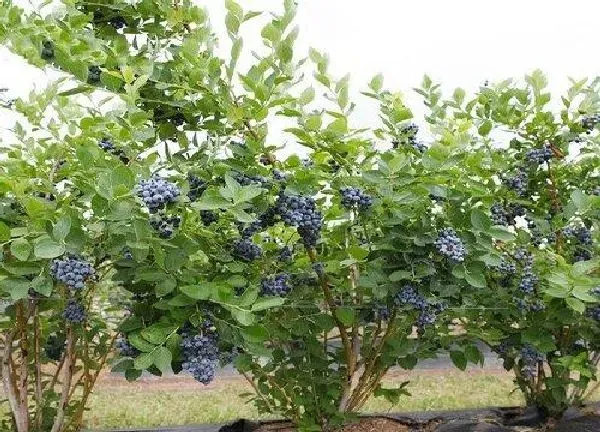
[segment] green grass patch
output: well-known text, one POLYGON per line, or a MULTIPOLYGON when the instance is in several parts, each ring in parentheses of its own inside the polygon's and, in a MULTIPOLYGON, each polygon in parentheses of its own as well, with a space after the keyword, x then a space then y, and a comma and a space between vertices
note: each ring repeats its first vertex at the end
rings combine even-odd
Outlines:
MULTIPOLYGON (((99 386, 92 399, 90 409, 86 417, 86 426, 91 429, 106 429, 122 427, 141 427, 164 426, 224 422, 242 417, 255 419, 262 418, 251 403, 240 397, 240 393, 249 392, 251 388, 243 381, 230 380, 208 388, 183 386, 179 389, 162 389, 158 386, 137 385, 112 387, 99 386)), ((511 376, 503 374, 472 374, 451 371, 443 373, 411 375, 408 389, 412 396, 402 397, 398 403, 394 405, 381 398, 372 398, 365 407, 365 412, 403 412, 433 410, 446 410, 494 406, 508 406, 522 404, 522 399, 519 392, 511 393, 514 388, 511 376)), ((408 378, 400 377, 394 380, 385 382, 387 388, 408 378)))

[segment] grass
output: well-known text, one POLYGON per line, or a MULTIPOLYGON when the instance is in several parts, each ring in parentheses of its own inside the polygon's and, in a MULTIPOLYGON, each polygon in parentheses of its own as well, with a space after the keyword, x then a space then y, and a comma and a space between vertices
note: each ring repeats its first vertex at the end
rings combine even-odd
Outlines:
MULTIPOLYGON (((86 426, 91 429, 106 429, 122 427, 146 427, 225 422, 242 417, 255 419, 264 417, 259 416, 258 412, 239 395, 250 390, 249 386, 243 381, 231 379, 205 388, 188 385, 166 389, 150 385, 99 386, 92 399, 90 409, 86 417, 86 426)), ((412 396, 401 398, 398 404, 394 405, 380 398, 370 400, 365 407, 365 412, 403 412, 433 410, 446 410, 495 406, 510 406, 522 404, 519 392, 511 393, 514 387, 510 375, 502 374, 465 373, 449 371, 442 374, 438 372, 434 374, 421 373, 395 377, 387 382, 388 386, 410 379, 408 389, 412 396)))
MULTIPOLYGON (((88 429, 106 429, 167 426, 225 422, 243 417, 252 419, 267 418, 258 413, 252 404, 239 395, 252 390, 244 380, 235 378, 222 379, 205 387, 189 379, 146 380, 130 383, 113 377, 99 382, 91 399, 90 408, 85 417, 85 424, 88 429)), ((366 405, 364 411, 377 413, 427 411, 521 405, 523 401, 519 392, 513 392, 514 386, 511 374, 487 371, 465 372, 450 370, 430 372, 425 371, 393 375, 385 380, 386 388, 409 380, 408 390, 412 396, 403 396, 395 406, 380 398, 372 398, 366 405)), ((6 412, 6 405, 0 404, 0 415, 6 412)), ((600 391, 591 397, 595 400, 600 400, 600 391)))

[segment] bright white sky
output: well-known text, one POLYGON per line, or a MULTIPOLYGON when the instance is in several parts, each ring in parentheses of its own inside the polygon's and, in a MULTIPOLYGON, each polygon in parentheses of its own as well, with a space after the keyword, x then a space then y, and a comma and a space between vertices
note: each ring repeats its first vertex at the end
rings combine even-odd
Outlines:
MULTIPOLYGON (((384 74, 386 87, 409 94, 412 87, 418 86, 424 73, 430 74, 435 81, 442 81, 447 91, 458 85, 473 91, 485 80, 495 81, 511 76, 520 77, 536 68, 544 70, 549 77, 551 88, 559 92, 566 88, 568 75, 577 78, 597 75, 600 71, 598 59, 598 18, 600 14, 600 2, 589 0, 507 0, 497 1, 463 0, 299 0, 297 24, 300 28, 300 46, 304 49, 310 46, 329 53, 332 72, 340 76, 350 71, 355 90, 364 89, 372 76, 380 72, 384 74)), ((43 86, 46 74, 26 65, 4 49, 0 49, 0 87, 10 87, 12 95, 25 95, 34 85, 43 86)), ((220 0, 201 1, 209 10, 212 24, 219 34, 223 35, 224 2, 220 0)), ((280 10, 280 2, 276 0, 244 0, 238 2, 247 10, 280 10)), ((361 123, 376 117, 375 105, 367 105, 357 113, 361 123)), ((244 34, 254 33, 245 40, 245 48, 260 45, 259 29, 249 28, 244 34)), ((0 119, 0 127, 6 126, 7 118, 0 119)), ((409 100, 414 107, 420 99, 409 100)))

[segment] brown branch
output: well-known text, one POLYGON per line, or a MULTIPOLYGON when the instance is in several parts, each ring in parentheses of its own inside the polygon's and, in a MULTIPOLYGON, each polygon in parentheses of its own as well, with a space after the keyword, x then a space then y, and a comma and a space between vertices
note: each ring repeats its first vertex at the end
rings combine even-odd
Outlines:
POLYGON ((34 346, 34 354, 35 376, 35 398, 36 402, 35 421, 37 429, 41 429, 43 418, 43 403, 42 380, 41 361, 40 357, 41 351, 40 339, 41 341, 40 328, 39 308, 36 301, 33 300, 33 305, 34 346))
POLYGON ((27 424, 23 418, 22 420, 21 410, 19 406, 19 400, 17 387, 16 383, 15 372, 11 365, 12 353, 13 347, 12 347, 14 339, 17 334, 17 328, 15 327, 6 335, 2 363, 2 379, 4 391, 7 397, 11 411, 14 417, 15 424, 18 432, 27 432, 27 424))
POLYGON ((266 404, 271 411, 272 412, 276 412, 276 407, 274 407, 270 401, 261 393, 257 385, 256 384, 248 374, 244 372, 240 372, 242 375, 246 380, 252 387, 257 396, 258 397, 266 404))
POLYGON ((67 344, 64 365, 64 375, 62 385, 61 395, 51 432, 59 432, 63 430, 63 426, 65 414, 65 410, 69 400, 69 396, 74 367, 74 343, 75 337, 71 325, 67 325, 66 334, 67 344))
POLYGON ((27 326, 31 312, 30 310, 25 310, 24 301, 19 301, 16 306, 16 316, 17 326, 19 330, 19 339, 20 367, 18 387, 19 403, 19 407, 21 411, 22 421, 24 421, 25 427, 29 429, 28 393, 29 363, 29 354, 28 331, 27 326))

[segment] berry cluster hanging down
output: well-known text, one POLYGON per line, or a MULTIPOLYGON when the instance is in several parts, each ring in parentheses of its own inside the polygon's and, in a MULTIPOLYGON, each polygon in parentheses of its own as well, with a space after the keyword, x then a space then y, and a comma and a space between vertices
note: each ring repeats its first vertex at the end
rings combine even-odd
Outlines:
POLYGON ((369 208, 373 203, 372 197, 364 193, 361 189, 350 187, 344 187, 340 189, 341 201, 342 205, 349 210, 358 208, 360 210, 365 210, 369 208))
POLYGON ((125 357, 135 357, 139 354, 139 350, 133 346, 125 336, 121 335, 122 336, 118 337, 115 343, 115 347, 120 355, 120 356, 125 357))
POLYGON ((162 215, 158 218, 154 218, 150 220, 150 224, 158 233, 160 238, 170 238, 173 234, 175 230, 180 226, 181 222, 181 217, 177 215, 172 216, 166 215, 162 215))
POLYGON ((206 189, 208 185, 207 185, 205 181, 193 174, 188 174, 189 191, 187 195, 191 201, 196 201, 202 194, 206 189))
POLYGON ((217 344, 217 336, 213 330, 203 330, 200 334, 189 332, 184 332, 181 345, 183 360, 182 366, 183 370, 193 376, 195 380, 207 385, 214 379, 216 367, 218 363, 219 351, 217 344))
POLYGON ((84 288, 85 284, 95 273, 93 265, 81 258, 73 255, 71 255, 64 259, 58 259, 53 261, 50 268, 50 273, 55 280, 60 283, 63 283, 71 289, 75 289, 80 290, 84 288))
POLYGON ((276 275, 265 278, 261 281, 261 295, 266 296, 274 296, 285 297, 291 290, 290 279, 290 275, 285 273, 281 273, 276 275))
POLYGON ((546 143, 540 148, 535 148, 527 151, 525 155, 526 160, 531 163, 540 165, 551 160, 553 156, 553 152, 550 143, 546 143))
POLYGON ((84 307, 76 298, 69 299, 65 308, 63 312, 63 318, 67 321, 73 323, 79 323, 83 322, 86 318, 86 312, 84 307))
POLYGON ((180 193, 179 189, 176 184, 168 182, 166 179, 156 176, 154 176, 147 180, 141 180, 138 185, 137 192, 138 197, 140 197, 151 213, 155 213, 166 206, 167 204, 175 202, 180 193))
POLYGON ((439 253, 456 262, 462 262, 465 260, 466 250, 461 240, 452 228, 444 228, 439 234, 434 243, 439 253))
POLYGON ((318 241, 323 224, 323 218, 321 212, 317 210, 316 203, 314 199, 310 197, 280 194, 276 204, 277 212, 286 225, 296 227, 299 234, 306 248, 314 247, 318 241))
POLYGON ((521 362, 521 370, 524 375, 530 379, 537 375, 538 369, 538 362, 543 361, 545 357, 531 345, 527 344, 521 348, 520 352, 521 362))
POLYGON ((394 304, 397 306, 409 306, 418 311, 420 311, 415 324, 420 332, 424 331, 425 327, 432 325, 436 322, 438 314, 444 310, 445 306, 441 303, 430 302, 426 299, 411 285, 405 285, 394 297, 394 304))
POLYGON ((118 157, 121 162, 125 164, 129 164, 129 159, 123 150, 114 146, 114 145, 107 137, 103 137, 98 143, 99 147, 106 152, 118 157))

